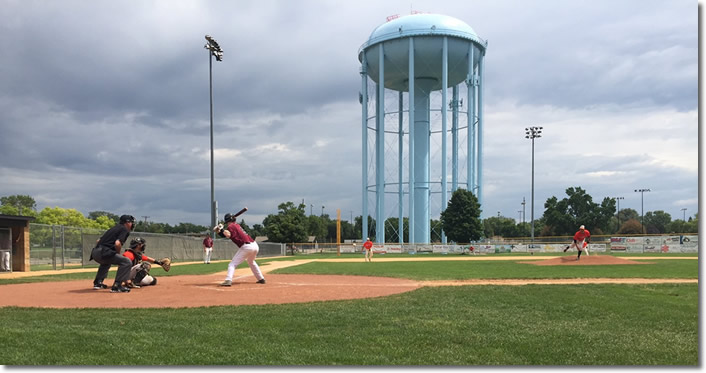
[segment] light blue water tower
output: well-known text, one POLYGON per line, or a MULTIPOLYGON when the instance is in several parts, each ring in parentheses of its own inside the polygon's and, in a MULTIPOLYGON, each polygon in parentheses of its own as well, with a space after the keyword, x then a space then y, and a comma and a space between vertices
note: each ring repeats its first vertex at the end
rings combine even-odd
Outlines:
MULTIPOLYGON (((359 50, 358 57, 361 64, 362 88, 360 94, 362 109, 362 193, 363 239, 369 235, 368 222, 370 198, 374 198, 376 243, 385 243, 385 220, 390 217, 398 217, 397 242, 403 243, 403 214, 408 213, 410 243, 426 244, 431 242, 430 223, 433 212, 436 219, 448 204, 449 193, 461 186, 474 192, 482 206, 482 151, 484 63, 487 42, 479 37, 468 24, 446 15, 417 13, 409 15, 388 17, 387 22, 377 27, 359 50), (385 195, 397 195, 396 201, 385 209, 385 195), (451 187, 449 191, 447 167, 451 166, 451 187), (452 146, 452 154, 449 160, 447 149, 449 139, 452 146), (459 146, 460 138, 465 135, 465 149, 459 146), (465 180, 458 178, 465 167, 465 180), (451 130, 447 129, 450 116, 451 130), (466 89, 458 89, 464 83, 466 89)), ((446 243, 445 233, 441 232, 441 242, 446 243)))

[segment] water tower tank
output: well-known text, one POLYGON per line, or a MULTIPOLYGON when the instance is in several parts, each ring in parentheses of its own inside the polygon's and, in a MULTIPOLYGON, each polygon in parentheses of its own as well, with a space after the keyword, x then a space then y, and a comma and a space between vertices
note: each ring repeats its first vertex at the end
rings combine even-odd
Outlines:
MULTIPOLYGON (((464 113, 467 121, 466 188, 474 192, 481 202, 482 138, 482 91, 483 61, 487 45, 468 24, 454 17, 436 14, 414 14, 392 18, 375 29, 359 50, 358 58, 361 63, 362 84, 361 99, 363 106, 363 216, 368 217, 368 194, 375 194, 376 243, 385 243, 385 222, 390 215, 385 208, 385 194, 398 193, 398 242, 403 242, 403 209, 407 208, 409 220, 409 243, 430 243, 430 198, 435 180, 429 179, 436 167, 430 169, 431 134, 435 119, 440 122, 442 160, 439 165, 442 171, 438 181, 441 197, 440 205, 442 212, 448 202, 447 163, 451 164, 453 176, 451 192, 464 183, 458 180, 458 120, 464 113), (397 174, 398 180, 388 180, 390 172, 385 170, 385 132, 395 134, 399 137, 397 174), (368 132, 374 135, 375 181, 368 181, 368 132), (391 92, 397 92, 398 110, 389 110, 390 104, 385 102, 387 96, 396 97, 391 92), (458 86, 463 82, 466 86, 466 106, 462 109, 458 86), (436 107, 430 102, 430 93, 441 90, 441 104, 436 107), (402 164, 405 139, 409 149, 407 175, 402 164), (452 136, 453 154, 451 161, 447 162, 447 135, 452 136), (399 120, 394 129, 387 122, 391 116, 399 120), (454 127, 448 132, 449 107, 454 127), (369 79, 375 87, 374 93, 367 92, 369 79), (368 104, 374 102, 374 115, 369 115, 368 104), (408 115, 406 132, 402 119, 403 115, 408 115), (452 88, 452 101, 447 98, 449 88, 452 88), (406 206, 402 198, 406 193, 409 198, 406 206), (388 190, 390 185, 398 186, 396 191, 388 190), (432 117, 432 112, 441 114, 432 117)), ((367 229, 367 219, 363 219, 363 238, 370 235, 367 229)), ((445 242, 443 231, 440 239, 445 242)))

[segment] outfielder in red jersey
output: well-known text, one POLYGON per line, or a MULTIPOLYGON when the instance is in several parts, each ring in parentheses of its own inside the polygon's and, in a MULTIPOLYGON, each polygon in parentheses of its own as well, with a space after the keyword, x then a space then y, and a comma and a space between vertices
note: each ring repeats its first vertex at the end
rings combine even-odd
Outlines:
POLYGON ((247 261, 252 272, 256 279, 258 284, 265 284, 266 282, 262 273, 259 267, 255 261, 255 258, 259 251, 259 245, 235 222, 236 218, 230 214, 226 214, 224 220, 227 225, 225 228, 221 223, 213 229, 222 237, 228 238, 239 247, 233 258, 229 264, 226 278, 220 286, 231 286, 234 273, 237 266, 244 261, 247 261))
POLYGON ((573 244, 566 248, 564 251, 568 250, 568 248, 572 246, 577 248, 578 253, 577 260, 580 260, 580 257, 583 250, 586 250, 586 255, 589 256, 588 245, 590 242, 590 232, 586 229, 584 225, 581 225, 579 229, 575 234, 573 238, 573 244))

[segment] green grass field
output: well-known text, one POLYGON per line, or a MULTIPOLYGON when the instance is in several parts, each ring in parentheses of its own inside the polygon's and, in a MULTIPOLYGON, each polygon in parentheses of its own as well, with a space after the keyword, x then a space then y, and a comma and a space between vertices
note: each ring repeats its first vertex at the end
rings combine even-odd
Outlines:
MULTIPOLYGON (((551 285, 426 287, 406 293, 380 298, 281 305, 206 307, 183 309, 72 309, 66 310, 10 307, 0 308, 0 365, 235 365, 258 366, 528 366, 544 365, 698 366, 698 284, 610 285, 551 285)), ((583 277, 698 278, 698 260, 661 260, 642 265, 542 267, 512 262, 470 261, 340 263, 318 262, 278 270, 272 273, 310 273, 391 276, 421 280, 488 278, 572 278, 583 277)), ((174 267, 168 275, 211 273, 225 270, 226 263, 197 264, 174 267)), ((21 279, 21 282, 50 280, 93 279, 94 272, 21 279)), ((296 256, 292 259, 314 259, 334 256, 296 256)), ((289 258, 258 260, 264 266, 271 260, 293 260, 289 258)))

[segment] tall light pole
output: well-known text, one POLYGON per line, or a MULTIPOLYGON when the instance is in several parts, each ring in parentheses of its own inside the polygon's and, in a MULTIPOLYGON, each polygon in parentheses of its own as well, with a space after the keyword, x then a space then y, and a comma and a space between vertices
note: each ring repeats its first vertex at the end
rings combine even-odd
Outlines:
POLYGON ((324 210, 325 206, 322 205, 322 210, 321 215, 323 218, 324 210))
MULTIPOLYGON (((222 61, 223 52, 216 40, 209 35, 206 35, 207 44, 203 47, 209 51, 209 80, 210 102, 210 157, 211 165, 210 169, 211 173, 211 227, 216 226, 216 207, 214 181, 214 150, 213 127, 213 96, 212 73, 212 56, 216 58, 217 61, 222 61)), ((212 238, 215 238, 215 232, 211 232, 212 238)))
POLYGON ((521 204, 522 206, 522 215, 521 222, 524 223, 526 219, 524 218, 526 217, 525 212, 525 207, 526 203, 525 201, 525 197, 523 197, 523 200, 521 204))
POLYGON ((616 215, 618 224, 618 229, 616 232, 620 230, 620 225, 619 210, 620 212, 619 206, 620 200, 624 199, 624 197, 614 197, 617 203, 617 211, 616 215))
POLYGON ((633 190, 636 192, 640 192, 641 194, 641 212, 642 216, 641 218, 641 222, 643 233, 643 234, 647 232, 646 231, 644 225, 644 192, 650 192, 650 189, 637 189, 633 190))
POLYGON ((683 220, 686 221, 685 218, 685 211, 688 209, 686 208, 682 208, 681 210, 683 213, 683 220))
POLYGON ((532 150, 531 187, 531 247, 535 246, 534 245, 534 142, 535 138, 540 138, 543 127, 532 126, 532 127, 525 128, 526 132, 525 138, 531 139, 532 143, 532 150))

